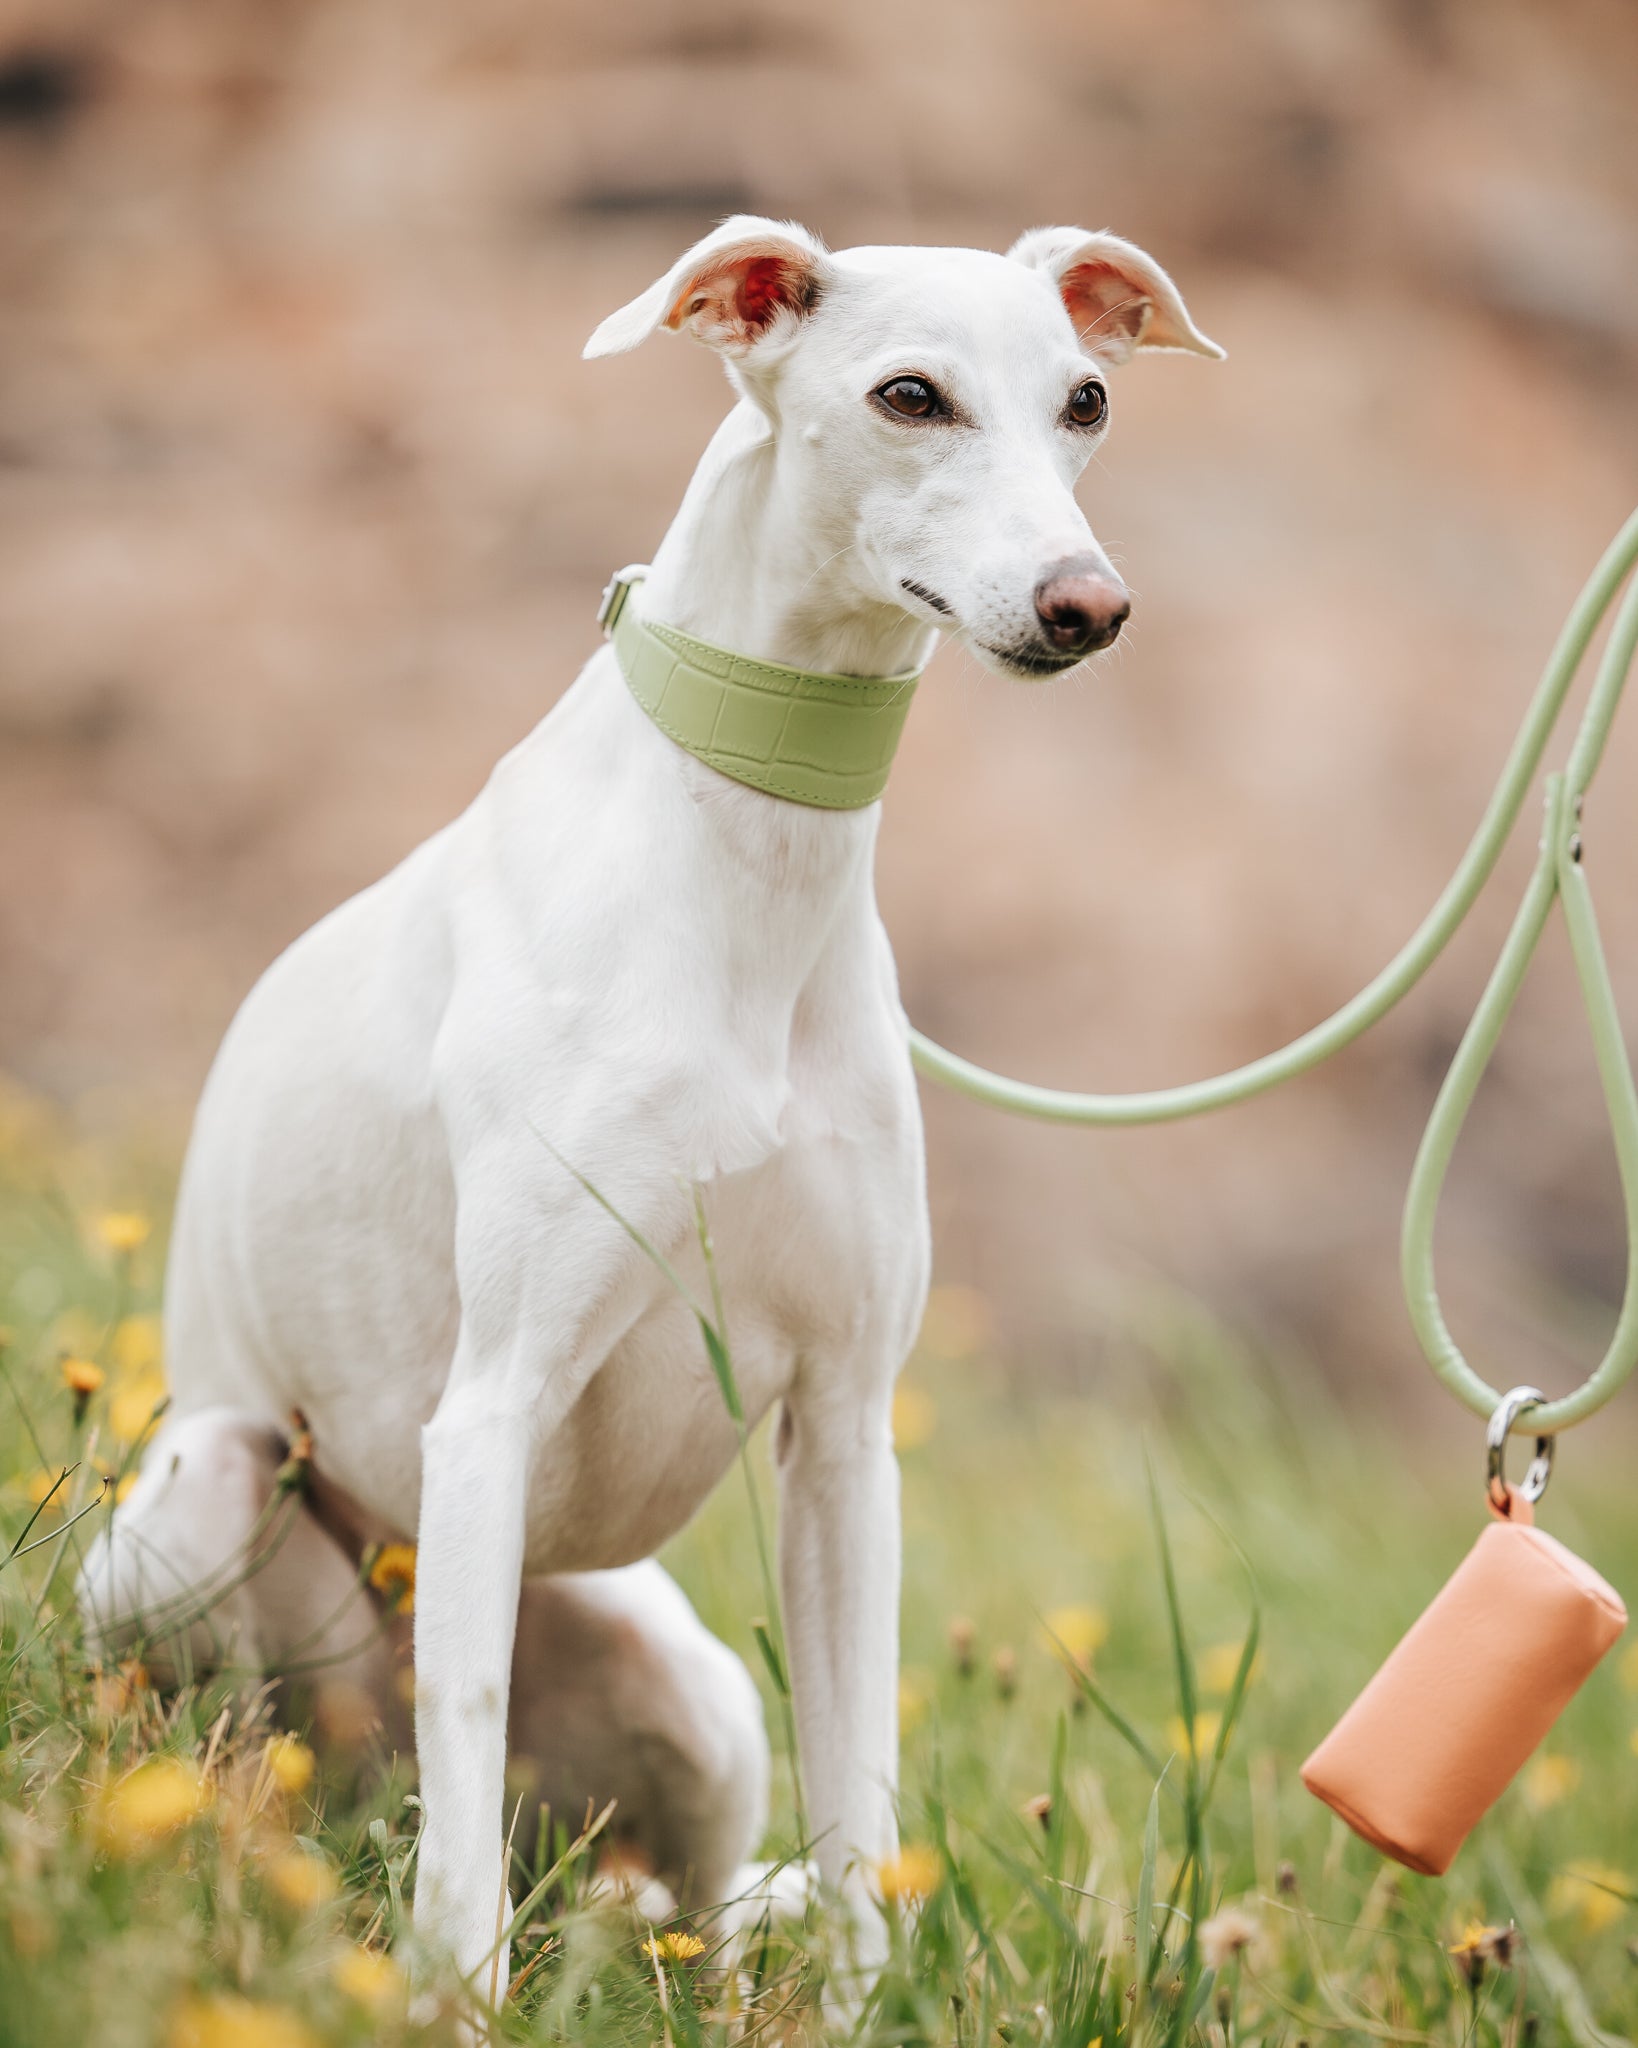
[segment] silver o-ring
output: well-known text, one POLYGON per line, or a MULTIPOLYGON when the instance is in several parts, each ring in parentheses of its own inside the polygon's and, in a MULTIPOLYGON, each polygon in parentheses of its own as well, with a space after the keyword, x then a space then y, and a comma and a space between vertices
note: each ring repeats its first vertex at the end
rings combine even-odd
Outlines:
MULTIPOLYGON (((1487 1494, 1493 1505, 1505 1510, 1508 1494, 1505 1467, 1506 1442, 1519 1415, 1528 1408, 1544 1405, 1546 1397, 1541 1390, 1527 1386, 1512 1387, 1502 1398, 1487 1425, 1487 1494)), ((1556 1440, 1552 1435, 1537 1435, 1534 1455, 1517 1489, 1524 1500, 1532 1504, 1541 1498, 1550 1477, 1556 1440)))

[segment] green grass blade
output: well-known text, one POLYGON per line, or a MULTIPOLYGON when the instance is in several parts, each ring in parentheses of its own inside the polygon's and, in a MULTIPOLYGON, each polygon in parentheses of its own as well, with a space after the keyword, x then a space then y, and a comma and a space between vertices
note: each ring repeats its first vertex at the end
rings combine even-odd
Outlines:
POLYGON ((1172 1552, 1152 1461, 1146 1458, 1149 1501, 1162 1572, 1165 1603, 1173 1654, 1180 1716, 1191 1737, 1187 1762, 1192 1776, 1197 1768, 1193 1752, 1192 1735, 1197 1715, 1198 1696, 1192 1656, 1188 1646, 1172 1552))
POLYGON ((1262 1606, 1252 1565, 1240 1543, 1205 1502, 1190 1494, 1185 1497, 1210 1524, 1237 1561, 1245 1581, 1248 1609, 1247 1631, 1231 1686, 1225 1701, 1211 1765, 1202 1796, 1203 1811, 1210 1806, 1219 1775, 1241 1715, 1260 1643, 1262 1628, 1262 1606))
POLYGON ((1142 1861, 1137 1896, 1135 1931, 1136 1957, 1136 1981, 1140 1989, 1140 1997, 1150 1982, 1154 1956, 1154 1916, 1156 1879, 1159 1845, 1159 1807, 1161 1779, 1157 1779, 1150 1800, 1144 1829, 1142 1861))
POLYGON ((790 1683, 781 1652, 766 1617, 754 1617, 750 1624, 753 1636, 775 1689, 781 1698, 789 1699, 791 1695, 790 1683))
POLYGON ((603 1193, 600 1189, 569 1160, 531 1123, 529 1128, 538 1141, 557 1162, 610 1217, 666 1278, 676 1293, 690 1308, 703 1325, 709 1320, 667 1258, 603 1193))
POLYGON ((745 1414, 729 1352, 715 1325, 696 1310, 697 1318, 710 1365, 723 1399, 726 1410, 737 1428, 744 1430, 745 1414))
POLYGON ((24 1553, 28 1537, 58 1492, 69 1480, 78 1467, 77 1463, 61 1469, 57 1478, 48 1491, 35 1507, 8 1553, 0 1568, 24 1553))
POLYGON ((1164 1774, 1164 1766, 1156 1753, 1095 1682, 1089 1673, 1069 1653, 1066 1647, 1043 1620, 1041 1625, 1058 1652, 1072 1682, 1086 1699, 1114 1730, 1141 1761, 1150 1777, 1159 1780, 1164 1774))

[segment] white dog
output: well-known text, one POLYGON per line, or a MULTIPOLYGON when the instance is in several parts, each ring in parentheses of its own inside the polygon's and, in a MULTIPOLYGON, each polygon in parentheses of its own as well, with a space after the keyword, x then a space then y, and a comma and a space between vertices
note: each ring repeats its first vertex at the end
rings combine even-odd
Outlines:
MULTIPOLYGON (((317 1470, 366 1527, 418 1540, 414 1720, 424 1814, 415 1899, 416 1931, 470 1974, 493 1952, 501 1919, 507 1720, 550 1769, 612 1776, 634 1806, 681 1782, 655 1855, 699 1903, 726 1896, 763 1823, 767 1754, 754 1688, 649 1558, 693 1513, 735 1456, 736 1434, 687 1305, 616 1217, 663 1251, 703 1297, 694 1190, 710 1215, 743 1407, 752 1423, 776 1402, 783 1612, 808 1813, 821 1877, 849 1898, 869 1952, 873 1867, 895 1844, 898 1498, 890 1394, 922 1315, 929 1260, 922 1134, 892 958, 873 895, 878 804, 791 800, 707 765, 650 717, 606 646, 462 817, 295 943, 258 984, 232 1026, 205 1090, 181 1186, 166 1301, 175 1410, 85 1578, 86 1612, 111 1644, 155 1601, 212 1581, 263 1513, 289 1411, 310 1420, 317 1470), (605 1714, 583 1711, 587 1683, 607 1687, 605 1714)), ((1214 354, 1162 269, 1126 241, 1073 228, 1031 232, 1008 253, 872 247, 833 254, 799 226, 732 218, 592 336, 588 357, 627 351, 661 328, 687 332, 722 354, 737 395, 631 608, 758 664, 907 682, 947 631, 1002 675, 1056 674, 1115 639, 1129 605, 1072 492, 1106 425, 1106 372, 1141 347, 1214 354)), ((352 1567, 314 1521, 288 1565, 234 1589, 231 1633, 266 1668, 312 1631, 352 1567)))

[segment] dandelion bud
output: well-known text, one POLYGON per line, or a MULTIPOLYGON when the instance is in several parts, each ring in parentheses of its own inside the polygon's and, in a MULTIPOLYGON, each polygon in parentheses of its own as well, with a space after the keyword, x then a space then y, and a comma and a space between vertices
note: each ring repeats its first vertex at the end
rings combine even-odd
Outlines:
POLYGON ((313 1437, 302 1410, 292 1409, 290 1416, 290 1433, 286 1457, 277 1474, 275 1483, 277 1496, 282 1498, 292 1493, 305 1493, 309 1482, 313 1455, 313 1437))
POLYGON ((956 1671, 963 1678, 971 1677, 974 1669, 974 1656, 977 1630, 973 1621, 965 1616, 958 1615, 951 1618, 948 1627, 948 1640, 956 1671))
POLYGON ((63 1382, 73 1396, 75 1427, 82 1425, 90 1400, 105 1384, 105 1376, 101 1368, 91 1360, 70 1355, 63 1358, 60 1369, 63 1382))

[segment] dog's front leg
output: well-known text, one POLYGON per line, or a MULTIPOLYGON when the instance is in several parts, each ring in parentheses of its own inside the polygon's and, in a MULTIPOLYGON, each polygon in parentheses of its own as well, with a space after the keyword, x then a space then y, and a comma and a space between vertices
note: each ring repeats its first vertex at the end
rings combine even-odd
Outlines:
POLYGON ((468 1393, 451 1391, 423 1432, 423 1480, 414 1622, 416 1736, 424 1820, 417 1856, 414 1916, 417 1941, 427 1955, 452 1959, 477 1994, 490 2003, 507 1976, 501 1941, 507 1908, 502 1818, 509 1686, 521 1586, 530 1432, 529 1419, 494 1410, 468 1393))
POLYGON ((856 1965, 867 1974, 885 1957, 885 1926, 872 1901, 877 1865, 896 1845, 898 1611, 900 1584, 899 1476, 891 1437, 890 1378, 861 1403, 856 1387, 797 1391, 786 1400, 779 1433, 781 1579, 785 1627, 809 1828, 822 1878, 842 1891, 852 1911, 856 1965))
MULTIPOLYGON (((415 1931, 422 1960, 451 1959, 483 2002, 508 1982, 503 1814, 509 1694, 524 1560, 532 1536, 533 1486, 557 1436, 616 1337, 640 1311, 650 1270, 627 1234, 552 1157, 524 1116, 521 1133, 487 1145, 468 1141, 457 1169, 456 1271, 462 1318, 450 1374, 436 1411, 422 1432, 422 1476, 415 1620, 416 1735, 424 1816, 416 1869, 415 1931)), ((611 1168, 598 1176, 620 1208, 660 1241, 670 1240, 685 1197, 668 1185, 669 1210, 611 1168)))

